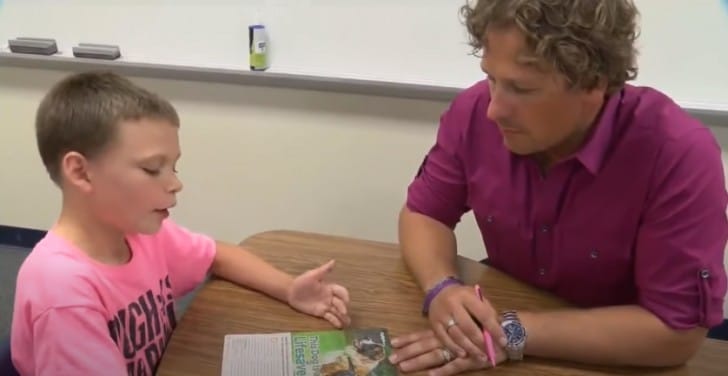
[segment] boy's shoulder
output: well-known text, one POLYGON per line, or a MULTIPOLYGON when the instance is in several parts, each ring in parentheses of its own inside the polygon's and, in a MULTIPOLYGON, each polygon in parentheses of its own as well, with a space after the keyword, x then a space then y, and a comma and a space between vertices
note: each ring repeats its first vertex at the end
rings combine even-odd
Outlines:
POLYGON ((16 284, 16 304, 31 304, 36 309, 42 311, 52 308, 58 308, 76 306, 95 306, 99 305, 94 267, 77 254, 68 244, 49 231, 35 246, 19 268, 16 284))

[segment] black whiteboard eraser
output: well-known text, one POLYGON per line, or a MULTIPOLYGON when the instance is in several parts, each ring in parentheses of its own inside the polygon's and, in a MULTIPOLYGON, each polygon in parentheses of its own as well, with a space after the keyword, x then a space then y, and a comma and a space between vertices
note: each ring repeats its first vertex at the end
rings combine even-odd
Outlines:
POLYGON ((16 53, 21 53, 45 55, 51 55, 58 52, 56 41, 54 39, 44 38, 37 38, 21 37, 19 38, 9 40, 9 47, 11 52, 16 53))
POLYGON ((108 45, 84 43, 80 43, 78 46, 74 46, 72 50, 75 57, 86 58, 113 60, 118 59, 121 55, 119 47, 114 45, 108 45))

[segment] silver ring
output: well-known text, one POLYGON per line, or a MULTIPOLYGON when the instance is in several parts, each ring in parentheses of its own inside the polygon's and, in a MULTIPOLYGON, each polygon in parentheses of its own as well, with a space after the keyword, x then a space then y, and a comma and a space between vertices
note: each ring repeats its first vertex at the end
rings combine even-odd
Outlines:
POLYGON ((444 363, 448 363, 452 360, 453 356, 451 352, 447 348, 443 348, 439 351, 441 351, 441 355, 444 361, 444 363))
POLYGON ((456 325, 458 325, 452 317, 446 324, 446 331, 447 331, 452 327, 456 325))

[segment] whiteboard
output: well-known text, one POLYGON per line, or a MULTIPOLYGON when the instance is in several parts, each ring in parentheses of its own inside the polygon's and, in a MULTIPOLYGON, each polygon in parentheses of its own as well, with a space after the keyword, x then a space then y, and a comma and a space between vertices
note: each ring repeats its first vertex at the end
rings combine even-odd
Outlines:
MULTIPOLYGON (((470 55, 466 32, 460 21, 458 11, 464 0, 110 0, 0 0, 0 43, 19 36, 54 38, 59 42, 60 56, 72 56, 70 48, 79 43, 119 44, 125 61, 199 67, 248 70, 247 25, 260 21, 267 25, 271 43, 271 72, 464 88, 483 78, 477 57, 470 55)), ((686 108, 728 111, 728 7, 725 0, 636 0, 642 14, 639 61, 640 72, 635 84, 653 86, 665 92, 686 108)))

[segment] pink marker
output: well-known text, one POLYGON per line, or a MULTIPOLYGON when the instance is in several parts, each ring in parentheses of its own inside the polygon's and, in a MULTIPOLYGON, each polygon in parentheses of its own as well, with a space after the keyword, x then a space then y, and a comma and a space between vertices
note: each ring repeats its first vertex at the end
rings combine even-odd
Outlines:
MULTIPOLYGON (((483 332, 484 341, 486 344, 486 348, 488 357, 492 365, 492 367, 496 367, 495 358, 495 353, 492 338, 489 332, 483 327, 483 332)), ((476 284, 475 289, 477 296, 482 302, 483 300, 482 292, 480 286, 476 284)))

